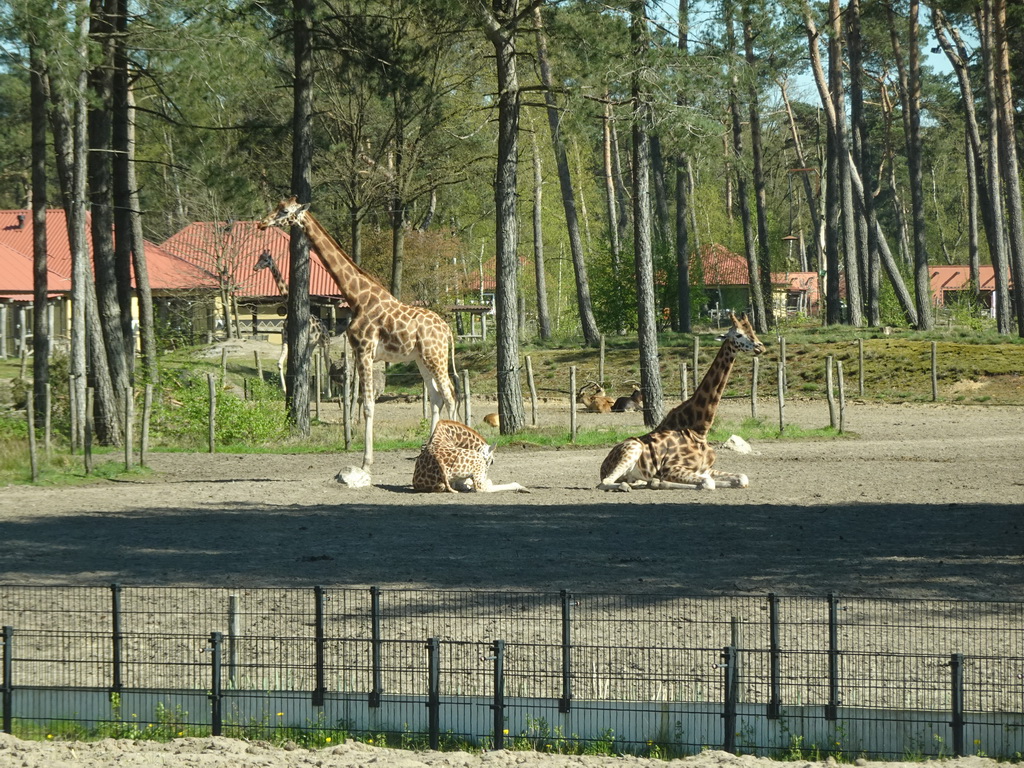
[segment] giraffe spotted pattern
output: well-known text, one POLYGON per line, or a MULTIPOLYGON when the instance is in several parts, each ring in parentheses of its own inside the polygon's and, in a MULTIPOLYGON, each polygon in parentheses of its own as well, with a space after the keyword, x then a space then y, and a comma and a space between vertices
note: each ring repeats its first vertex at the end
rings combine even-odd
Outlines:
POLYGON ((642 487, 657 489, 690 488, 713 489, 719 484, 734 487, 746 487, 750 484, 746 475, 713 470, 716 454, 707 439, 736 357, 741 350, 759 356, 766 348, 757 338, 746 316, 742 315, 732 317, 732 328, 721 338, 723 344, 693 396, 669 412, 658 426, 648 434, 629 439, 615 446, 601 465, 599 489, 625 491, 642 487))
POLYGON ((415 463, 412 482, 414 490, 421 492, 443 492, 456 493, 462 491, 493 492, 509 490, 525 492, 525 488, 518 483, 494 484, 487 478, 486 473, 493 460, 493 449, 479 433, 464 424, 448 420, 440 420, 435 427, 428 442, 424 445, 415 463))

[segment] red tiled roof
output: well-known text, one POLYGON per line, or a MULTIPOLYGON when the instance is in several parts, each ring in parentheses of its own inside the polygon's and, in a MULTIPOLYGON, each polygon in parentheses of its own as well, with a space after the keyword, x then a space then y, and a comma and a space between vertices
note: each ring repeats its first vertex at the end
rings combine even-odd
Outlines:
MULTIPOLYGON (((707 244, 700 247, 699 256, 703 278, 703 284, 707 286, 722 286, 729 285, 744 286, 749 285, 748 265, 745 257, 730 251, 720 244, 707 244)), ((816 278, 816 273, 792 272, 777 273, 773 272, 771 276, 772 283, 778 285, 788 285, 793 288, 809 289, 812 283, 811 278, 816 278)), ((698 256, 693 256, 690 264, 692 269, 698 256)))
MULTIPOLYGON (((269 269, 254 271, 253 267, 265 249, 271 253, 286 283, 288 283, 290 264, 289 247, 290 235, 276 226, 258 231, 255 220, 232 222, 197 222, 187 226, 166 240, 161 246, 172 254, 213 274, 218 274, 218 262, 236 285, 238 295, 244 297, 278 296, 279 292, 269 269)), ((310 295, 340 297, 340 292, 333 278, 315 255, 310 261, 310 295)))
MULTIPOLYGON (((19 263, 9 255, 14 254, 29 261, 29 290, 31 290, 31 261, 33 229, 29 210, 1 210, 0 215, 0 246, 6 246, 6 251, 0 248, 0 295, 12 286, 19 263), (23 226, 19 226, 19 216, 23 216, 23 226)), ((146 240, 144 245, 151 290, 169 290, 189 288, 214 288, 217 284, 210 274, 174 256, 155 244, 146 240)), ((57 291, 69 291, 72 267, 65 212, 62 208, 47 209, 46 221, 48 269, 57 277, 63 279, 63 285, 55 278, 50 284, 57 291)), ((91 241, 87 239, 87 243, 91 253, 91 241)))
MULTIPOLYGON (((31 300, 34 290, 33 261, 28 257, 1 243, 0 245, 0 298, 8 299, 31 300)), ((71 291, 71 281, 48 268, 47 284, 49 295, 54 296, 62 292, 71 291)))
MULTIPOLYGON (((929 268, 931 289, 933 296, 939 295, 942 291, 955 290, 962 290, 966 288, 970 280, 970 268, 966 265, 951 265, 949 266, 933 266, 929 268)), ((994 268, 990 265, 979 265, 979 290, 995 290, 994 268)), ((1012 275, 1008 276, 1012 287, 1012 275)))
MULTIPOLYGON (((705 244, 699 248, 699 253, 692 257, 694 262, 699 258, 704 285, 749 285, 747 262, 743 257, 730 251, 720 244, 705 244)), ((691 269, 696 265, 691 262, 691 269)))

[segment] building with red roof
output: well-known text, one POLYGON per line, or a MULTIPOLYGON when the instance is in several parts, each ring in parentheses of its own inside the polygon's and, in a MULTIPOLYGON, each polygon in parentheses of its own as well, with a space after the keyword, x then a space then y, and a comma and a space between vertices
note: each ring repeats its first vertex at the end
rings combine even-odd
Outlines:
MULTIPOLYGON (((691 283, 703 285, 709 297, 709 310, 712 314, 728 311, 745 311, 750 305, 748 263, 746 259, 719 244, 705 244, 691 260, 691 283)), ((788 272, 772 272, 772 306, 777 317, 794 314, 816 315, 819 310, 819 275, 815 272, 788 272)))
MULTIPOLYGON (((31 333, 33 305, 33 229, 30 210, 0 210, 0 355, 18 354, 31 333)), ((201 306, 209 304, 218 284, 211 274, 174 256, 154 243, 146 241, 144 246, 155 312, 167 322, 185 312, 191 318, 201 306)), ((54 338, 70 337, 70 311, 72 263, 65 211, 60 208, 47 209, 46 222, 49 307, 51 332, 54 338)), ((91 240, 87 239, 87 244, 91 252, 91 240)))
MULTIPOLYGON (((995 309, 995 276, 994 267, 990 265, 980 265, 978 284, 974 285, 971 280, 970 268, 965 265, 930 266, 930 285, 933 302, 936 307, 943 307, 967 297, 976 298, 994 315, 995 309)), ((1014 291, 1012 273, 1009 278, 1011 297, 1014 291)))
MULTIPOLYGON (((286 287, 290 284, 290 234, 276 226, 260 230, 255 221, 227 221, 223 222, 196 222, 185 227, 162 243, 164 250, 214 276, 222 292, 218 307, 218 313, 226 296, 234 308, 231 316, 242 337, 258 334, 280 342, 288 308, 270 269, 254 270, 263 253, 269 253, 282 277, 286 287)), ((311 248, 309 293, 312 314, 322 320, 333 333, 337 323, 337 310, 346 305, 333 278, 311 248)))

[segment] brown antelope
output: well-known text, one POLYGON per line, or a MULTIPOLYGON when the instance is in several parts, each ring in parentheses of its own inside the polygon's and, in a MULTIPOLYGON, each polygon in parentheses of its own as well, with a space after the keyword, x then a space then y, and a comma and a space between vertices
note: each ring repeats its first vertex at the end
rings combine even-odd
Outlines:
POLYGON ((605 391, 598 382, 593 381, 589 381, 581 387, 576 394, 576 402, 582 404, 587 412, 600 413, 610 413, 614 404, 615 399, 606 395, 605 391), (592 394, 587 391, 591 386, 594 390, 592 394))

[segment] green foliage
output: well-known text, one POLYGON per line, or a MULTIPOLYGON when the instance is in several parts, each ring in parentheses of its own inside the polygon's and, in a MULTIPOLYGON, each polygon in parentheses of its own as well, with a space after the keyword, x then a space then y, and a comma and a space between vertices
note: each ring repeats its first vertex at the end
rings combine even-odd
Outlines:
MULTIPOLYGON (((209 429, 209 390, 207 377, 187 368, 163 373, 161 397, 155 398, 151 425, 155 437, 166 436, 195 448, 205 445, 209 429)), ((269 390, 269 385, 256 382, 254 386, 255 399, 245 400, 222 386, 215 387, 216 404, 215 419, 216 438, 219 444, 263 445, 285 438, 289 431, 286 415, 279 401, 263 397, 269 390)))

